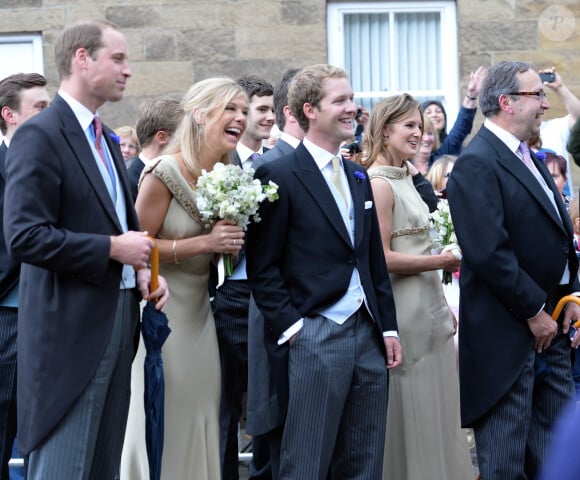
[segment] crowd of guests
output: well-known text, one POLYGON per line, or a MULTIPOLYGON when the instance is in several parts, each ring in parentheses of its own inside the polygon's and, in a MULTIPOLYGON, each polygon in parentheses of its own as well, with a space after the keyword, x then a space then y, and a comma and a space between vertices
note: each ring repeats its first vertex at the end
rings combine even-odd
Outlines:
POLYGON ((472 72, 457 119, 447 134, 447 113, 439 100, 420 103, 407 93, 385 97, 369 111, 357 105, 346 71, 328 64, 288 70, 275 87, 259 76, 213 77, 194 83, 181 100, 165 95, 142 104, 135 126, 111 130, 100 121, 97 110, 105 103, 119 101, 130 77, 125 36, 113 23, 96 21, 73 24, 60 34, 54 51, 61 82, 51 106, 42 75, 17 74, 0 81, 0 180, 2 208, 0 331, 2 335, 0 479, 8 478, 8 463, 16 433, 29 479, 150 479, 143 405, 145 350, 139 334, 139 299, 156 299, 172 330, 162 349, 165 390, 161 479, 238 479, 238 430, 247 393, 247 432, 252 435, 251 479, 469 479, 474 477, 465 427, 473 429, 482 479, 555 478, 544 460, 557 418, 574 396, 572 350, 580 344, 580 334, 569 335, 570 321, 580 319, 580 307, 571 301, 556 322, 550 316, 559 298, 579 289, 576 235, 580 234, 580 212, 570 190, 567 154, 551 149, 542 129, 544 112, 550 108, 544 87, 554 89, 567 102, 566 143, 575 160, 580 162, 580 108, 554 68, 554 82, 543 82, 529 63, 505 62, 472 72), (260 207, 261 220, 245 229, 226 219, 207 226, 196 205, 195 188, 203 169, 210 172, 219 161, 255 169, 255 179, 278 184, 279 199, 260 207), (444 198, 449 203, 461 250, 432 251, 430 215, 444 198), (460 272, 460 304, 441 285, 441 271, 460 272), (152 236, 160 253, 159 287, 150 292, 152 236), (235 258, 232 276, 216 281, 216 262, 225 253, 235 258), (486 120, 466 147, 478 104, 486 120), (266 148, 276 124, 276 142, 266 148), (459 355, 454 344, 459 319, 459 355))

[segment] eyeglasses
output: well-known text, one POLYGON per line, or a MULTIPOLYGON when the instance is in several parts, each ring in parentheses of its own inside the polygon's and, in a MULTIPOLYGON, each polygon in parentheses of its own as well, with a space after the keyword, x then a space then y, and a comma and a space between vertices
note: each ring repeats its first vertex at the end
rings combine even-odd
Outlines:
POLYGON ((512 92, 507 95, 528 96, 532 96, 536 97, 539 101, 544 101, 547 99, 547 95, 545 91, 539 91, 535 92, 512 92))

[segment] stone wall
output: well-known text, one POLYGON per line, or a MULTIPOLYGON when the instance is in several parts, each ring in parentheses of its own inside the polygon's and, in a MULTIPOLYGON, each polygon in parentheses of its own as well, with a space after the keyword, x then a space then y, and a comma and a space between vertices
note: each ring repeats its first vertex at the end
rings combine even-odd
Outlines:
MULTIPOLYGON (((504 60, 516 60, 530 62, 540 69, 554 66, 570 90, 580 98, 580 3, 576 0, 458 0, 458 23, 460 66, 463 92, 470 72, 482 64, 489 65, 504 60)), ((566 115, 564 106, 556 95, 547 88, 551 109, 546 112, 545 119, 566 115)), ((573 165, 573 181, 577 187, 580 183, 580 168, 573 165)), ((479 113, 475 120, 478 125, 484 120, 479 113)))
POLYGON ((235 78, 245 73, 255 73, 275 84, 286 68, 326 62, 326 2, 322 0, 121 0, 0 0, 0 33, 18 33, 39 32, 43 33, 45 69, 51 95, 58 87, 58 78, 53 59, 54 42, 58 34, 66 25, 82 19, 105 18, 118 24, 128 40, 130 66, 133 74, 123 100, 119 103, 104 106, 101 113, 106 122, 113 126, 134 123, 139 103, 146 98, 168 93, 182 95, 193 82, 215 75, 228 75, 235 78))
MULTIPOLYGON (((138 106, 143 99, 164 93, 182 94, 195 81, 214 75, 228 75, 235 77, 245 73, 256 73, 275 83, 286 68, 303 66, 327 61, 326 34, 326 2, 321 0, 21 0, 0 0, 0 33, 42 32, 44 38, 45 68, 51 93, 57 90, 58 79, 53 62, 53 47, 56 36, 64 26, 81 19, 105 18, 120 25, 128 40, 130 61, 133 74, 124 99, 118 104, 105 106, 102 113, 108 124, 117 125, 134 122, 138 106)), ((539 67, 555 65, 571 90, 580 95, 580 3, 576 0, 557 0, 557 6, 550 0, 457 0, 461 89, 460 96, 464 93, 469 73, 482 64, 488 65, 504 59, 529 60, 539 67)), ((552 107, 547 116, 563 115, 563 106, 551 95, 552 107)))

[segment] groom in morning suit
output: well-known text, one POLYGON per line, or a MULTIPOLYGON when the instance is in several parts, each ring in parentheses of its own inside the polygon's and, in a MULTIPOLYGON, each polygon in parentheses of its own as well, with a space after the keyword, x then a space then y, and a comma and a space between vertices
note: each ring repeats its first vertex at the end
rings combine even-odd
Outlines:
MULTIPOLYGON (((94 479, 114 479, 118 473, 130 394, 130 375, 139 317, 139 297, 148 295, 149 271, 146 267, 153 244, 145 232, 140 232, 119 145, 113 141, 110 130, 99 121, 97 111, 106 101, 120 101, 130 74, 125 38, 115 25, 105 21, 90 21, 76 24, 65 29, 55 41, 55 58, 61 80, 59 91, 52 105, 23 124, 13 136, 6 160, 6 181, 4 221, 6 243, 14 260, 22 263, 19 289, 18 346, 18 428, 20 452, 28 457, 27 479, 31 480, 94 479)), ((151 295, 161 298, 157 305, 160 309, 167 301, 167 284, 160 278, 160 287, 151 295)))
POLYGON ((273 203, 263 202, 260 211, 262 221, 250 225, 247 246, 247 265, 252 294, 265 319, 265 341, 278 382, 278 396, 285 416, 280 463, 280 479, 323 480, 328 477, 372 480, 381 478, 388 392, 388 369, 400 364, 402 352, 398 339, 395 310, 369 181, 364 169, 340 158, 340 143, 353 135, 353 121, 356 111, 352 88, 344 70, 328 65, 318 65, 298 71, 290 86, 289 101, 293 113, 306 133, 304 140, 292 154, 264 164, 255 173, 262 184, 272 181, 279 185, 279 199, 273 203))
MULTIPOLYGON (((480 92, 480 107, 487 120, 457 161, 447 186, 447 192, 457 236, 463 252, 460 281, 460 301, 459 360, 462 426, 474 428, 481 477, 486 480, 533 479, 537 476, 556 417, 573 396, 570 343, 568 332, 570 320, 580 318, 580 307, 570 302, 556 323, 550 315, 560 297, 580 289, 577 276, 578 262, 573 243, 573 229, 561 197, 546 166, 530 152, 525 142, 539 133, 544 111, 550 108, 540 76, 526 62, 501 62, 490 69, 480 92)), ((580 343, 580 334, 576 334, 571 345, 576 346, 580 343)))

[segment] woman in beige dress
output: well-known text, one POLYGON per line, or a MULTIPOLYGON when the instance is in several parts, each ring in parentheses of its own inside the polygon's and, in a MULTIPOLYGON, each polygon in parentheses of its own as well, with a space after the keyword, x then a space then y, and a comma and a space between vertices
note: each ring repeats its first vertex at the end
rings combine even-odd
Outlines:
MULTIPOLYGON (((185 115, 176 136, 176 145, 169 149, 169 154, 159 157, 143 170, 136 208, 141 226, 157 239, 160 261, 160 272, 166 277, 171 295, 171 304, 165 309, 171 332, 162 349, 165 388, 164 443, 161 478, 165 480, 221 480, 219 454, 220 359, 213 317, 208 296, 208 281, 210 264, 215 254, 237 254, 244 242, 244 230, 228 222, 220 221, 210 229, 205 228, 194 200, 195 185, 202 169, 210 171, 217 162, 229 163, 229 154, 235 147, 246 126, 248 103, 244 91, 230 78, 212 78, 193 84, 183 100, 185 115)), ((144 437, 143 388, 143 345, 133 365, 132 399, 123 456, 121 479, 126 480, 145 480, 149 478, 144 437)))
POLYGON ((384 249, 395 301, 400 338, 403 348, 403 363, 390 371, 389 393, 383 479, 412 480, 465 480, 474 478, 466 438, 460 429, 459 416, 459 394, 453 337, 455 327, 454 320, 443 294, 438 269, 457 271, 460 262, 452 252, 431 255, 428 208, 414 188, 411 177, 416 171, 408 159, 413 158, 421 141, 423 121, 419 105, 409 94, 387 97, 375 106, 366 129, 363 150, 366 156, 362 164, 368 169, 379 220, 384 249))

